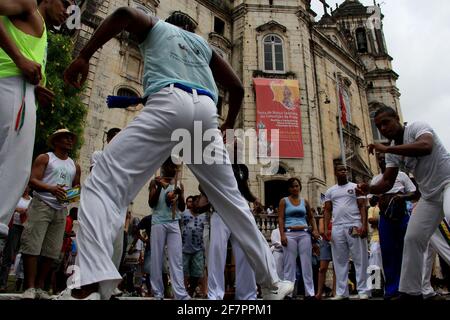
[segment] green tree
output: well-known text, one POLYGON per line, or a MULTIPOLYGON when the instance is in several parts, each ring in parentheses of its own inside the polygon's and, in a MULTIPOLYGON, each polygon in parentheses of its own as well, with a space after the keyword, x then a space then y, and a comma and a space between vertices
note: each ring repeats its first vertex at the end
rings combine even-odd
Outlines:
POLYGON ((72 157, 77 158, 80 149, 83 143, 83 136, 84 122, 87 111, 87 109, 81 98, 81 91, 65 84, 63 78, 64 71, 72 60, 72 55, 74 44, 70 36, 49 32, 48 37, 49 41, 46 71, 47 81, 47 87, 55 93, 55 99, 52 105, 47 107, 38 107, 37 114, 36 136, 34 152, 34 156, 48 151, 47 138, 55 131, 62 128, 66 128, 72 131, 79 137, 72 153, 72 157))

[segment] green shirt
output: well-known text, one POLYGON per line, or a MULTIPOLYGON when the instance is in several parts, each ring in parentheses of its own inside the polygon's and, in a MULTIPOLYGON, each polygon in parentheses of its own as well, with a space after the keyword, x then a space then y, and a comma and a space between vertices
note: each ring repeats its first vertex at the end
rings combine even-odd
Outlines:
MULTIPOLYGON (((7 16, 0 16, 0 21, 4 26, 10 38, 16 45, 24 57, 41 65, 42 69, 44 85, 46 81, 45 70, 47 55, 47 30, 44 21, 44 29, 41 37, 30 35, 22 31, 15 26, 7 16)), ((21 72, 10 57, 6 53, 3 49, 0 48, 0 78, 3 78, 21 75, 21 72)))

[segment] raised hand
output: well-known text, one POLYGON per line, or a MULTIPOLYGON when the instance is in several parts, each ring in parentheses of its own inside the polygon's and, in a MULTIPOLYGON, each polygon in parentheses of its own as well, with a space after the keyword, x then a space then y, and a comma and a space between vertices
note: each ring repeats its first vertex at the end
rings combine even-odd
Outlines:
POLYGON ((77 57, 64 72, 64 79, 66 83, 78 89, 84 84, 87 78, 89 70, 89 61, 83 58, 77 57))

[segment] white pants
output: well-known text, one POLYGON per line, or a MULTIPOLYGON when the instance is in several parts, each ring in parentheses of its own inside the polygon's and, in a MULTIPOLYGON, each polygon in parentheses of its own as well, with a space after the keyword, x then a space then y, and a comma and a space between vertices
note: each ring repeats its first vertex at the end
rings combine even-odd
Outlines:
POLYGON ((272 248, 272 252, 276 263, 277 273, 278 275, 281 279, 284 278, 284 252, 282 248, 272 248))
POLYGON ((287 239, 287 247, 284 248, 284 279, 295 283, 296 279, 297 264, 296 259, 299 254, 300 259, 302 274, 306 296, 314 296, 315 294, 313 277, 312 266, 312 246, 310 233, 303 231, 291 232, 286 233, 287 239))
POLYGON ((255 278, 255 273, 248 262, 246 257, 239 244, 235 239, 230 230, 225 224, 218 214, 211 215, 211 236, 209 249, 208 274, 208 299, 213 300, 222 300, 225 292, 225 287, 224 270, 226 262, 228 240, 231 240, 232 247, 235 260, 236 272, 236 285, 235 300, 257 300, 257 288, 255 278))
POLYGON ((426 298, 431 297, 435 295, 435 291, 431 285, 431 279, 433 264, 435 260, 436 253, 442 258, 450 265, 450 246, 438 228, 432 236, 428 247, 425 253, 424 258, 424 267, 422 285, 422 295, 426 298))
POLYGON ((368 258, 367 239, 355 238, 349 235, 348 230, 354 225, 333 225, 331 246, 332 250, 333 263, 336 276, 336 295, 345 297, 349 297, 348 283, 349 261, 351 255, 356 271, 357 289, 360 294, 369 294, 370 292, 367 284, 368 274, 368 258))
POLYGON ((113 253, 112 260, 117 270, 119 270, 122 258, 123 253, 124 237, 124 226, 123 224, 113 244, 113 253))
POLYGON ((34 86, 26 82, 26 95, 25 99, 26 107, 23 127, 19 131, 15 131, 16 118, 22 103, 24 78, 16 77, 0 78, 0 228, 3 229, 7 226, 22 195, 25 189, 29 179, 31 168, 35 136, 36 120, 36 108, 35 101, 34 86))
MULTIPOLYGON (((82 191, 78 218, 80 226, 78 237, 79 252, 77 257, 80 274, 80 282, 82 286, 94 283, 100 283, 100 292, 105 299, 109 296, 121 278, 112 260, 113 252, 113 243, 125 218, 124 214, 129 204, 156 171, 170 155, 174 146, 179 144, 178 140, 172 141, 171 137, 173 129, 182 128, 194 136, 194 121, 202 121, 202 130, 213 129, 216 136, 214 142, 203 143, 203 148, 213 145, 219 156, 228 158, 218 126, 218 119, 214 102, 206 96, 200 96, 194 101, 193 95, 176 88, 172 90, 166 88, 149 97, 146 105, 138 116, 108 144, 86 181, 82 191)), ((246 254, 252 267, 256 272, 257 283, 269 287, 279 281, 274 260, 266 240, 257 227, 247 203, 240 193, 230 165, 202 164, 189 165, 190 169, 199 181, 211 202, 223 219, 246 254)))
POLYGON ((424 264, 424 255, 431 237, 438 227, 444 217, 450 215, 450 183, 444 190, 441 196, 436 199, 424 200, 426 199, 420 199, 410 219, 405 237, 399 291, 405 293, 413 295, 422 295, 422 287, 424 264))
POLYGON ((382 256, 381 251, 380 242, 376 241, 377 242, 371 242, 370 247, 369 265, 371 266, 375 266, 379 268, 381 270, 383 269, 382 260, 382 256))
POLYGON ((184 284, 183 262, 182 247, 182 241, 180 229, 178 220, 170 223, 153 225, 151 229, 151 268, 150 277, 152 290, 155 298, 160 299, 164 298, 164 286, 162 277, 164 254, 164 247, 167 245, 168 258, 169 262, 169 269, 171 282, 174 295, 176 300, 186 300, 190 299, 184 284))

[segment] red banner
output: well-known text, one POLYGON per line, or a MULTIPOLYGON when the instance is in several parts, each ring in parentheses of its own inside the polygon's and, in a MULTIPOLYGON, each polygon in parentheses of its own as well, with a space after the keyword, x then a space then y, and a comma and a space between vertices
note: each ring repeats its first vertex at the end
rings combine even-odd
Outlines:
POLYGON ((279 158, 304 158, 301 124, 300 93, 298 80, 254 78, 254 82, 256 93, 256 124, 258 137, 260 137, 260 129, 266 129, 270 147, 271 143, 271 137, 270 130, 279 129, 279 158))

